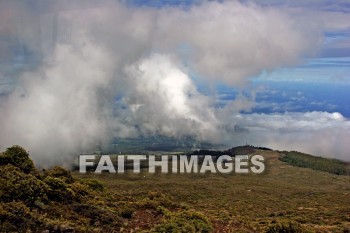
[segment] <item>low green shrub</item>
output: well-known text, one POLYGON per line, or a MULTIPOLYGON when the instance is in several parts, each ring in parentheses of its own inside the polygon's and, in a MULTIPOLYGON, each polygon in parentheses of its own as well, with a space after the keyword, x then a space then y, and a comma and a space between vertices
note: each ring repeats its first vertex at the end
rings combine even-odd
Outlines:
POLYGON ((51 177, 52 176, 47 176, 44 180, 44 182, 48 185, 49 189, 47 190, 47 194, 48 198, 52 201, 65 202, 70 202, 73 200, 74 194, 74 193, 64 181, 59 178, 51 177))
POLYGON ((72 191, 74 200, 80 202, 86 199, 88 199, 90 194, 91 194, 92 190, 90 190, 88 186, 84 184, 77 182, 73 183, 68 185, 69 189, 72 191))
POLYGON ((65 182, 66 183, 72 183, 74 182, 74 178, 72 176, 71 172, 59 166, 55 166, 49 170, 45 170, 44 175, 44 177, 51 176, 49 177, 59 178, 65 182))
POLYGON ((9 148, 8 147, 6 151, 0 154, 0 165, 6 165, 10 164, 20 169, 24 172, 26 173, 35 172, 35 167, 33 162, 29 157, 29 155, 26 150, 19 146, 13 146, 9 148))
POLYGON ((119 211, 119 215, 123 218, 128 219, 132 218, 134 212, 134 208, 130 207, 131 206, 127 206, 123 208, 119 211))
POLYGON ((266 233, 305 233, 306 231, 300 224, 293 222, 280 222, 282 223, 277 223, 270 226, 268 228, 266 231, 266 233))
POLYGON ((139 208, 152 209, 157 210, 159 206, 163 206, 163 207, 172 209, 176 208, 180 208, 180 204, 173 201, 172 197, 166 195, 160 192, 156 191, 152 191, 150 192, 149 192, 147 197, 142 200, 137 202, 136 204, 139 208))
POLYGON ((22 202, 11 202, 7 203, 0 203, 0 226, 1 232, 26 232, 27 229, 39 230, 43 223, 39 221, 37 217, 32 215, 36 213, 34 213, 22 202))
POLYGON ((201 213, 189 210, 191 211, 184 211, 176 213, 171 214, 170 216, 166 216, 165 220, 160 224, 155 227, 151 232, 158 233, 179 233, 183 232, 194 233, 208 233, 213 231, 213 227, 210 221, 201 213))
POLYGON ((104 191, 104 187, 105 188, 102 183, 95 179, 83 179, 85 180, 81 180, 80 182, 86 185, 91 189, 95 191, 99 191, 100 192, 104 191))
POLYGON ((86 204, 73 204, 72 206, 73 210, 81 216, 89 219, 90 223, 90 225, 99 226, 107 225, 110 227, 120 227, 121 223, 121 220, 117 213, 114 212, 103 208, 102 207, 94 206, 86 204))
POLYGON ((47 184, 30 174, 23 173, 19 168, 9 164, 7 165, 1 166, 0 175, 0 201, 2 202, 21 201, 25 202, 29 206, 34 206, 35 201, 46 202, 47 198, 46 194, 49 188, 47 184))

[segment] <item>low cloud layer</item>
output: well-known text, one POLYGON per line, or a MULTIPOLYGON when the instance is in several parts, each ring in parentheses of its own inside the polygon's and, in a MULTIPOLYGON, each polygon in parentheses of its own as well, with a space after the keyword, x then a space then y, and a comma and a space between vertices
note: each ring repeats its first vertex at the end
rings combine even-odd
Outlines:
MULTIPOLYGON (((159 9, 128 6, 110 1, 97 4, 75 1, 62 6, 54 2, 40 7, 12 4, 6 5, 7 13, 1 21, 0 35, 16 39, 27 52, 21 57, 31 61, 26 67, 14 72, 1 72, 2 79, 13 83, 12 91, 0 98, 0 144, 2 148, 18 143, 29 149, 35 161, 44 165, 60 162, 71 155, 106 145, 114 137, 137 137, 141 135, 163 135, 175 137, 192 136, 201 141, 235 143, 241 134, 235 128, 245 129, 249 142, 265 143, 277 148, 284 146, 288 148, 298 144, 293 133, 270 122, 275 121, 281 124, 288 115, 268 116, 247 115, 244 120, 235 116, 242 110, 247 110, 254 106, 254 100, 242 96, 230 102, 223 108, 216 108, 211 95, 198 92, 196 81, 210 84, 222 83, 236 87, 241 87, 248 82, 250 77, 264 71, 298 63, 303 56, 314 54, 322 40, 322 26, 307 21, 301 24, 282 9, 235 2, 206 2, 186 8, 163 7, 159 9), (263 137, 262 131, 269 132, 268 137, 263 137), (23 15, 19 23, 15 15, 23 15), (14 24, 19 30, 13 30, 14 24)), ((337 128, 344 124, 348 128, 347 120, 331 119, 336 127, 322 128, 298 132, 300 137, 300 150, 309 150, 301 138, 309 136, 308 132, 328 132, 329 140, 335 140, 337 133, 347 137, 346 131, 337 128)), ((344 152, 339 145, 336 150, 322 139, 324 149, 337 155, 344 152)), ((295 126, 303 131, 301 119, 295 122, 295 126)), ((311 142, 318 137, 310 137, 311 142)))
POLYGON ((239 114, 232 118, 235 123, 235 129, 236 135, 232 140, 239 144, 247 142, 255 144, 269 147, 280 150, 295 150, 313 154, 315 155, 342 159, 350 162, 349 154, 350 146, 348 142, 350 138, 350 121, 342 116, 340 113, 314 112, 307 112, 305 113, 264 114, 239 114))

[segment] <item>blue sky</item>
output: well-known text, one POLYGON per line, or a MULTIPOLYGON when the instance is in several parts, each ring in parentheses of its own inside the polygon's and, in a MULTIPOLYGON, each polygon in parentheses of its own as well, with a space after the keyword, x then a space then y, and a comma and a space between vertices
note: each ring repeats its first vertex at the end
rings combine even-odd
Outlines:
MULTIPOLYGON (((323 111, 332 112, 336 111, 342 113, 345 117, 350 117, 350 31, 340 31, 338 32, 326 32, 324 35, 324 42, 321 51, 314 57, 304 59, 301 64, 293 67, 282 67, 270 72, 264 72, 255 78, 254 82, 274 91, 272 95, 268 96, 265 100, 261 100, 261 106, 258 105, 255 111, 264 110, 268 112, 299 111, 303 112, 310 111, 323 111), (270 109, 267 103, 271 104, 270 109), (288 94, 289 98, 285 98, 288 94)), ((266 95, 270 95, 267 91, 266 95)))
POLYGON ((332 112, 336 111, 342 113, 345 117, 350 117, 350 45, 349 47, 350 35, 348 31, 325 33, 324 38, 324 44, 322 49, 316 57, 310 58, 305 58, 301 64, 293 67, 285 67, 279 68, 271 72, 264 72, 253 80, 255 84, 266 87, 270 91, 265 91, 258 96, 258 101, 261 96, 265 95, 265 99, 260 99, 261 106, 258 105, 255 111, 262 111, 271 112, 276 111, 280 112, 287 111, 299 111, 303 112, 310 111, 323 111, 332 112), (267 107, 270 102, 271 108, 267 107))

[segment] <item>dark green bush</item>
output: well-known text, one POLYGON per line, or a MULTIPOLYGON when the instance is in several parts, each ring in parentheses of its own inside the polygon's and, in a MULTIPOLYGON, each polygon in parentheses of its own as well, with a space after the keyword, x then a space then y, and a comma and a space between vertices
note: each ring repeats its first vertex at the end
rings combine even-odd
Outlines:
POLYGON ((35 167, 33 161, 30 159, 28 154, 26 150, 19 146, 13 146, 9 148, 5 151, 6 152, 0 153, 0 165, 4 165, 11 164, 16 167, 17 167, 26 173, 34 172, 35 171, 35 167))
POLYGON ((128 219, 132 218, 134 211, 134 209, 130 207, 125 207, 123 208, 119 211, 119 215, 123 218, 128 219))
POLYGON ((47 199, 46 193, 49 187, 43 182, 31 174, 27 174, 23 172, 18 168, 12 165, 1 166, 0 175, 0 199, 2 202, 21 201, 25 202, 29 206, 33 206, 36 201, 45 202, 47 199))
POLYGON ((95 191, 99 191, 100 192, 104 191, 104 187, 102 183, 95 179, 83 179, 85 180, 81 180, 80 182, 86 185, 91 189, 95 191))
POLYGON ((71 172, 59 166, 55 166, 49 170, 47 170, 44 172, 44 176, 50 176, 55 178, 59 178, 65 182, 66 183, 72 183, 74 182, 74 178, 72 177, 71 172))
POLYGON ((88 196, 91 194, 92 190, 90 190, 88 186, 84 184, 76 182, 69 185, 69 189, 72 191, 74 200, 77 201, 81 202, 80 201, 84 200, 84 198, 89 198, 88 196))
POLYGON ((172 214, 166 218, 164 222, 155 227, 155 229, 151 232, 160 233, 179 233, 183 232, 194 233, 208 233, 214 231, 211 223, 203 214, 193 211, 183 211, 178 213, 172 214))
POLYGON ((47 195, 49 199, 53 201, 64 202, 70 202, 73 200, 74 194, 74 193, 64 181, 59 178, 51 177, 52 176, 47 176, 44 180, 44 182, 48 185, 49 189, 47 191, 47 195))
POLYGON ((156 191, 153 191, 149 192, 147 197, 137 203, 138 207, 141 208, 152 209, 157 210, 159 206, 161 206, 172 209, 181 207, 180 206, 180 204, 173 201, 172 197, 166 195, 160 192, 156 191))
POLYGON ((81 216, 82 216, 89 219, 91 225, 106 225, 110 226, 119 227, 121 223, 121 220, 119 216, 115 213, 109 210, 105 209, 101 207, 85 204, 73 204, 72 206, 73 210, 81 216))
POLYGON ((39 230, 42 225, 41 221, 38 221, 37 217, 33 216, 33 212, 22 202, 11 202, 7 203, 0 203, 0 226, 1 232, 27 232, 28 229, 39 230))

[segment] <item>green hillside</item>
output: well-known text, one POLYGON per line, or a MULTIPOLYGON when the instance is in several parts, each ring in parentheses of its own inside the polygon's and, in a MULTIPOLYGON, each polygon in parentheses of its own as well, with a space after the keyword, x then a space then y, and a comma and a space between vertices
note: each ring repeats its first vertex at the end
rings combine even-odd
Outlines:
POLYGON ((286 152, 257 150, 253 153, 264 155, 267 168, 263 174, 197 174, 150 174, 144 171, 139 174, 102 174, 70 172, 58 167, 44 171, 39 171, 34 167, 25 150, 19 147, 12 147, 0 155, 0 226, 1 232, 156 232, 350 232, 350 177, 322 172, 307 168, 296 167, 281 161, 286 152))
POLYGON ((316 170, 330 173, 338 175, 345 175, 350 176, 350 163, 334 159, 330 159, 314 156, 307 154, 299 152, 293 151, 289 152, 287 151, 283 151, 280 160, 288 163, 295 166, 302 167, 310 168, 316 170))

